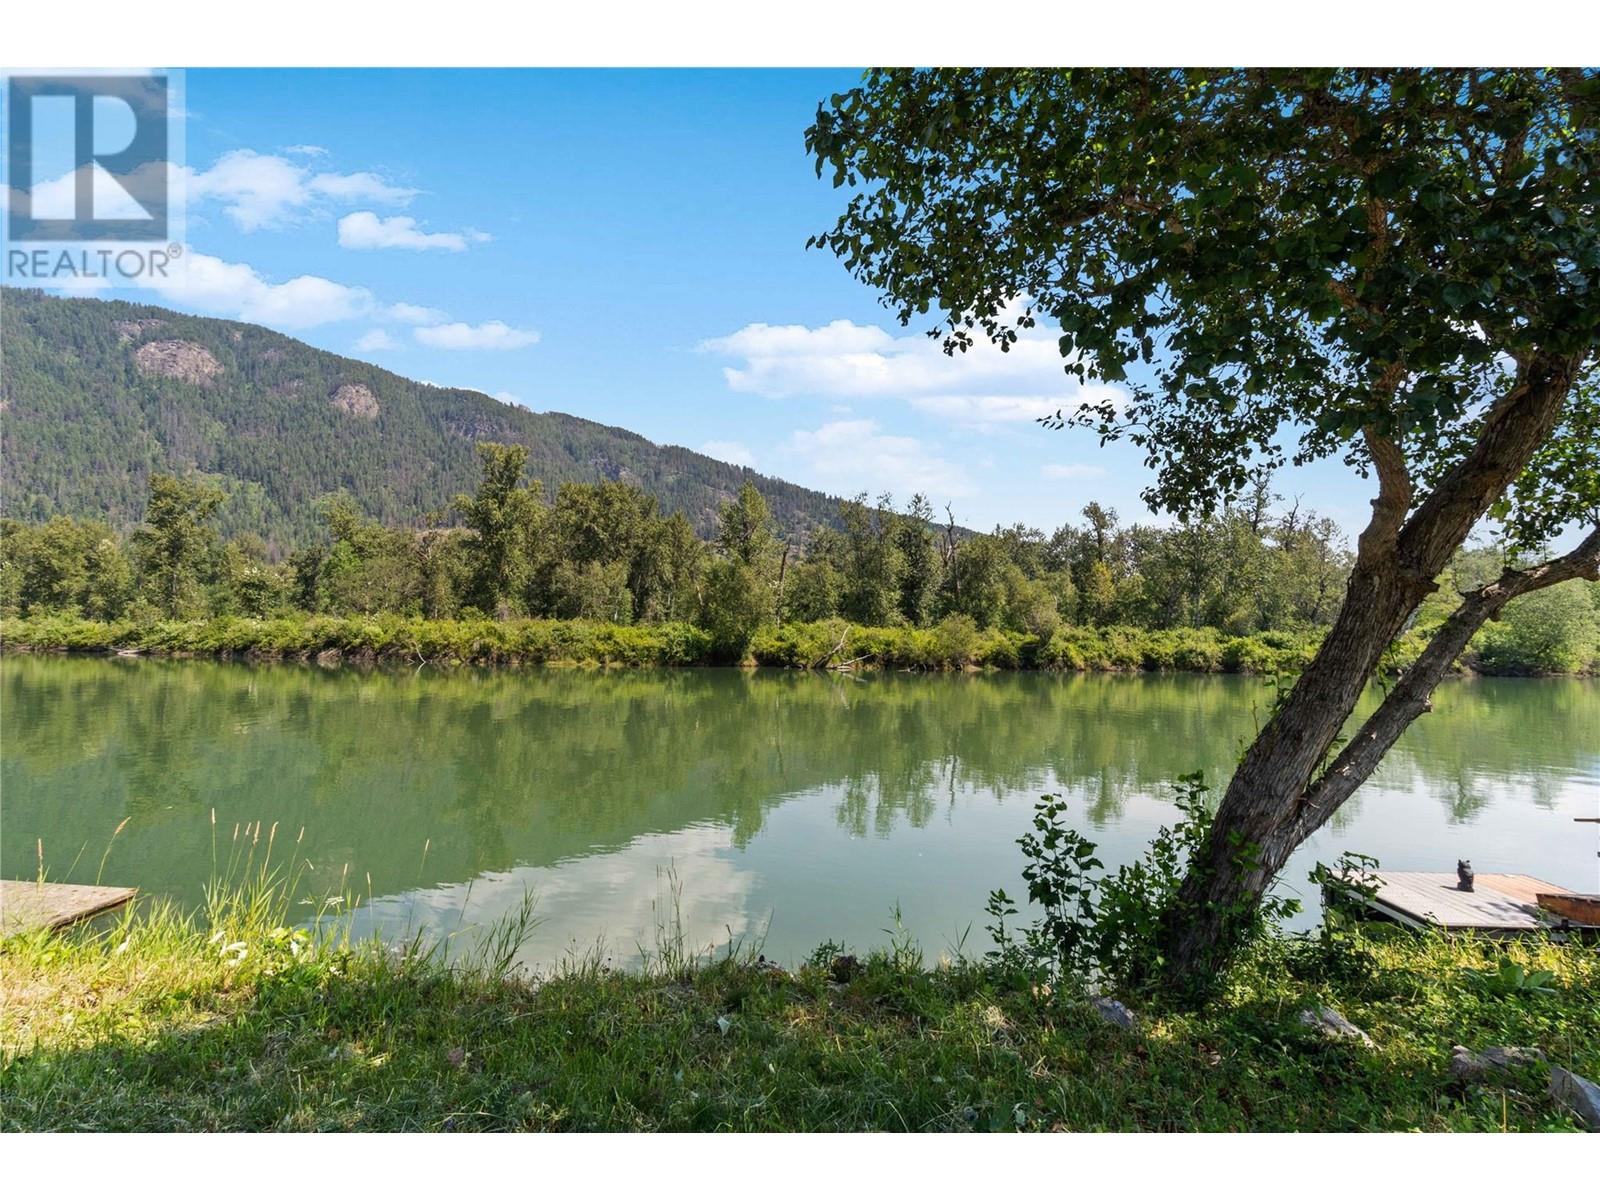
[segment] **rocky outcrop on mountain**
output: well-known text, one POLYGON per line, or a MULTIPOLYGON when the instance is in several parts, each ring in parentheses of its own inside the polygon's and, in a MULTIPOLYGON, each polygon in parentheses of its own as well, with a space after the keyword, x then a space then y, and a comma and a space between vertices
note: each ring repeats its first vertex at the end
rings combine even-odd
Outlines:
POLYGON ((221 363, 208 351, 197 343, 179 340, 158 340, 141 345, 134 353, 134 361, 139 370, 148 375, 157 375, 201 386, 224 372, 221 363))
POLYGON ((347 383, 338 387, 329 399, 334 408, 349 415, 369 419, 376 418, 380 410, 379 402, 373 392, 364 385, 347 383))
POLYGON ((161 327, 166 323, 162 320, 156 319, 117 321, 113 323, 113 328, 117 332, 120 342, 125 342, 136 340, 149 330, 161 327))

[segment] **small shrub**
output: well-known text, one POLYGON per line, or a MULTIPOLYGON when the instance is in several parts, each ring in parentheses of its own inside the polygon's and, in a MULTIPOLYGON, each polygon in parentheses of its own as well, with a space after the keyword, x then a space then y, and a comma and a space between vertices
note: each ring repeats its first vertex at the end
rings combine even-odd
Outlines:
POLYGON ((1474 640, 1477 668, 1487 674, 1547 674, 1574 673, 1588 670, 1600 654, 1600 622, 1582 581, 1571 581, 1518 598, 1507 605, 1500 619, 1487 625, 1474 640))
MULTIPOLYGON (((1125 990, 1151 989, 1160 975, 1162 930, 1184 878, 1210 833, 1212 818, 1202 773, 1182 776, 1175 787, 1180 820, 1161 828, 1142 857, 1106 875, 1095 844, 1064 822, 1068 804, 1061 796, 1045 795, 1036 808, 1032 830, 1018 840, 1027 861, 1022 873, 1030 900, 1040 908, 1042 917, 1018 937, 1004 923, 1016 910, 1002 890, 991 893, 988 914, 997 921, 988 928, 996 947, 990 961, 1005 972, 1101 981, 1125 990)), ((1294 899, 1270 895, 1249 913, 1242 914, 1240 946, 1246 948, 1277 930, 1282 920, 1299 909, 1294 899)))
POLYGON ((933 661, 930 665, 954 668, 962 668, 975 664, 979 643, 979 631, 973 618, 964 614, 953 614, 942 619, 932 630, 931 645, 933 661))

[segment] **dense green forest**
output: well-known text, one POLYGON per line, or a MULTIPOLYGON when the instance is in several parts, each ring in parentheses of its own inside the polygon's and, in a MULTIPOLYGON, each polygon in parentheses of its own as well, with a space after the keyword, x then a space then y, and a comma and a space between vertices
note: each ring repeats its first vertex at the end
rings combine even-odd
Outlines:
MULTIPOLYGON (((711 539, 632 482, 563 483, 552 491, 528 477, 528 450, 518 444, 480 443, 478 485, 449 506, 454 523, 420 529, 383 525, 342 491, 319 500, 320 532, 282 555, 255 533, 224 538, 216 528, 226 492, 205 476, 152 475, 142 524, 125 537, 104 522, 58 517, 41 524, 0 520, 0 615, 34 622, 7 640, 102 649, 121 644, 155 650, 308 654, 341 648, 378 655, 486 661, 758 662, 778 665, 1019 666, 1277 671, 1301 666, 1343 593, 1349 557, 1334 523, 1292 508, 1282 512, 1264 474, 1241 504, 1167 528, 1125 524, 1098 502, 1050 534, 1020 524, 977 535, 937 522, 925 498, 854 497, 802 541, 785 538, 763 494, 749 482, 720 507, 711 539), (552 630, 551 619, 591 623, 583 631, 552 630), (88 619, 94 627, 39 623, 52 617, 88 619)), ((1588 671, 1600 661, 1600 585, 1575 581, 1516 601, 1473 642, 1468 665, 1495 673, 1588 671)), ((1458 593, 1498 573, 1504 552, 1482 547, 1461 555, 1394 650, 1397 664, 1419 649, 1458 593)))
POLYGON ((677 447, 656 445, 630 432, 559 413, 536 413, 476 392, 421 384, 251 324, 192 316, 129 302, 56 297, 10 288, 0 290, 0 410, 4 415, 0 506, 7 516, 36 523, 58 516, 104 519, 121 532, 140 521, 151 474, 208 474, 225 492, 214 521, 225 535, 252 533, 276 552, 321 532, 318 498, 345 489, 362 511, 389 525, 424 525, 438 521, 456 493, 472 486, 478 469, 473 444, 481 439, 523 445, 534 475, 552 487, 569 482, 625 481, 638 484, 705 535, 713 530, 717 507, 748 480, 758 484, 784 534, 795 537, 835 517, 836 499, 677 447))

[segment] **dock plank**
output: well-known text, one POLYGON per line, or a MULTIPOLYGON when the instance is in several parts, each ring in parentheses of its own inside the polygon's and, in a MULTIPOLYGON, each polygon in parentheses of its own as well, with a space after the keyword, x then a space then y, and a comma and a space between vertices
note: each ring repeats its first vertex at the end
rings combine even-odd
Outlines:
POLYGON ((136 888, 77 885, 30 881, 0 880, 0 936, 36 929, 58 929, 95 915, 117 908, 131 900, 137 892, 136 888))
POLYGON ((1474 892, 1461 892, 1455 873, 1380 871, 1375 873, 1374 906, 1404 921, 1446 929, 1492 932, 1524 932, 1543 928, 1547 923, 1535 899, 1539 892, 1558 892, 1565 889, 1531 876, 1515 874, 1478 874, 1474 892))

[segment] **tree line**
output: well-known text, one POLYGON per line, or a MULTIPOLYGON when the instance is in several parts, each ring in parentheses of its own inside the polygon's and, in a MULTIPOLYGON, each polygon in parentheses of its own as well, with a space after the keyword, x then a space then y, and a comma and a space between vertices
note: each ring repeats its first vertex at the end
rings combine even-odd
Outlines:
POLYGON ((563 483, 552 492, 525 477, 525 447, 482 442, 478 488, 455 499, 452 524, 423 528, 388 527, 366 516, 348 494, 327 495, 319 504, 325 535, 281 555, 250 533, 223 540, 211 526, 225 493, 205 477, 152 476, 142 525, 124 539, 104 522, 58 517, 40 525, 0 522, 0 612, 16 616, 56 611, 109 620, 132 614, 184 617, 234 614, 261 617, 287 611, 344 614, 395 612, 438 618, 467 616, 583 618, 623 624, 683 621, 700 624, 734 647, 765 623, 841 618, 868 626, 927 625, 952 614, 970 617, 977 626, 1047 635, 1059 625, 1213 626, 1232 633, 1311 627, 1324 623, 1340 595, 1349 558, 1336 524, 1295 507, 1275 514, 1269 481, 1263 476, 1244 503, 1172 528, 1120 524, 1115 510, 1090 501, 1079 524, 1064 524, 1051 533, 1019 523, 984 534, 969 534, 919 494, 899 508, 890 495, 841 501, 838 528, 815 528, 801 544, 782 536, 763 495, 748 483, 721 507, 714 537, 702 540, 682 513, 663 514, 655 498, 630 482, 563 483))
MULTIPOLYGON (((434 619, 535 617, 588 620, 623 626, 684 622, 706 629, 721 656, 742 658, 761 627, 839 619, 870 628, 928 627, 947 620, 1046 639, 1063 627, 1212 628, 1232 636, 1321 629, 1343 598, 1350 557, 1336 523, 1294 505, 1280 510, 1268 476, 1259 473, 1241 502, 1168 527, 1120 523, 1115 510, 1091 500, 1081 518, 1047 533, 1019 522, 981 535, 962 530, 948 509, 941 520, 921 494, 898 508, 890 495, 841 501, 838 527, 815 528, 800 544, 783 536, 762 494, 749 483, 721 506, 714 537, 702 540, 681 513, 663 514, 654 496, 627 482, 563 483, 552 492, 526 477, 526 450, 518 445, 481 443, 478 489, 455 499, 453 525, 389 527, 365 515, 347 493, 320 501, 324 536, 281 555, 252 533, 224 539, 212 527, 224 491, 205 477, 152 476, 143 523, 124 539, 105 523, 61 517, 36 525, 0 520, 0 615, 65 614, 104 620, 237 616, 401 614, 434 619)), ((1486 665, 1500 671, 1582 671, 1600 652, 1595 605, 1582 584, 1523 603, 1483 639, 1486 665)), ((1472 581, 1501 564, 1499 550, 1467 552, 1443 582, 1472 581)), ((1444 615, 1425 604, 1415 624, 1426 627, 1444 615)))

